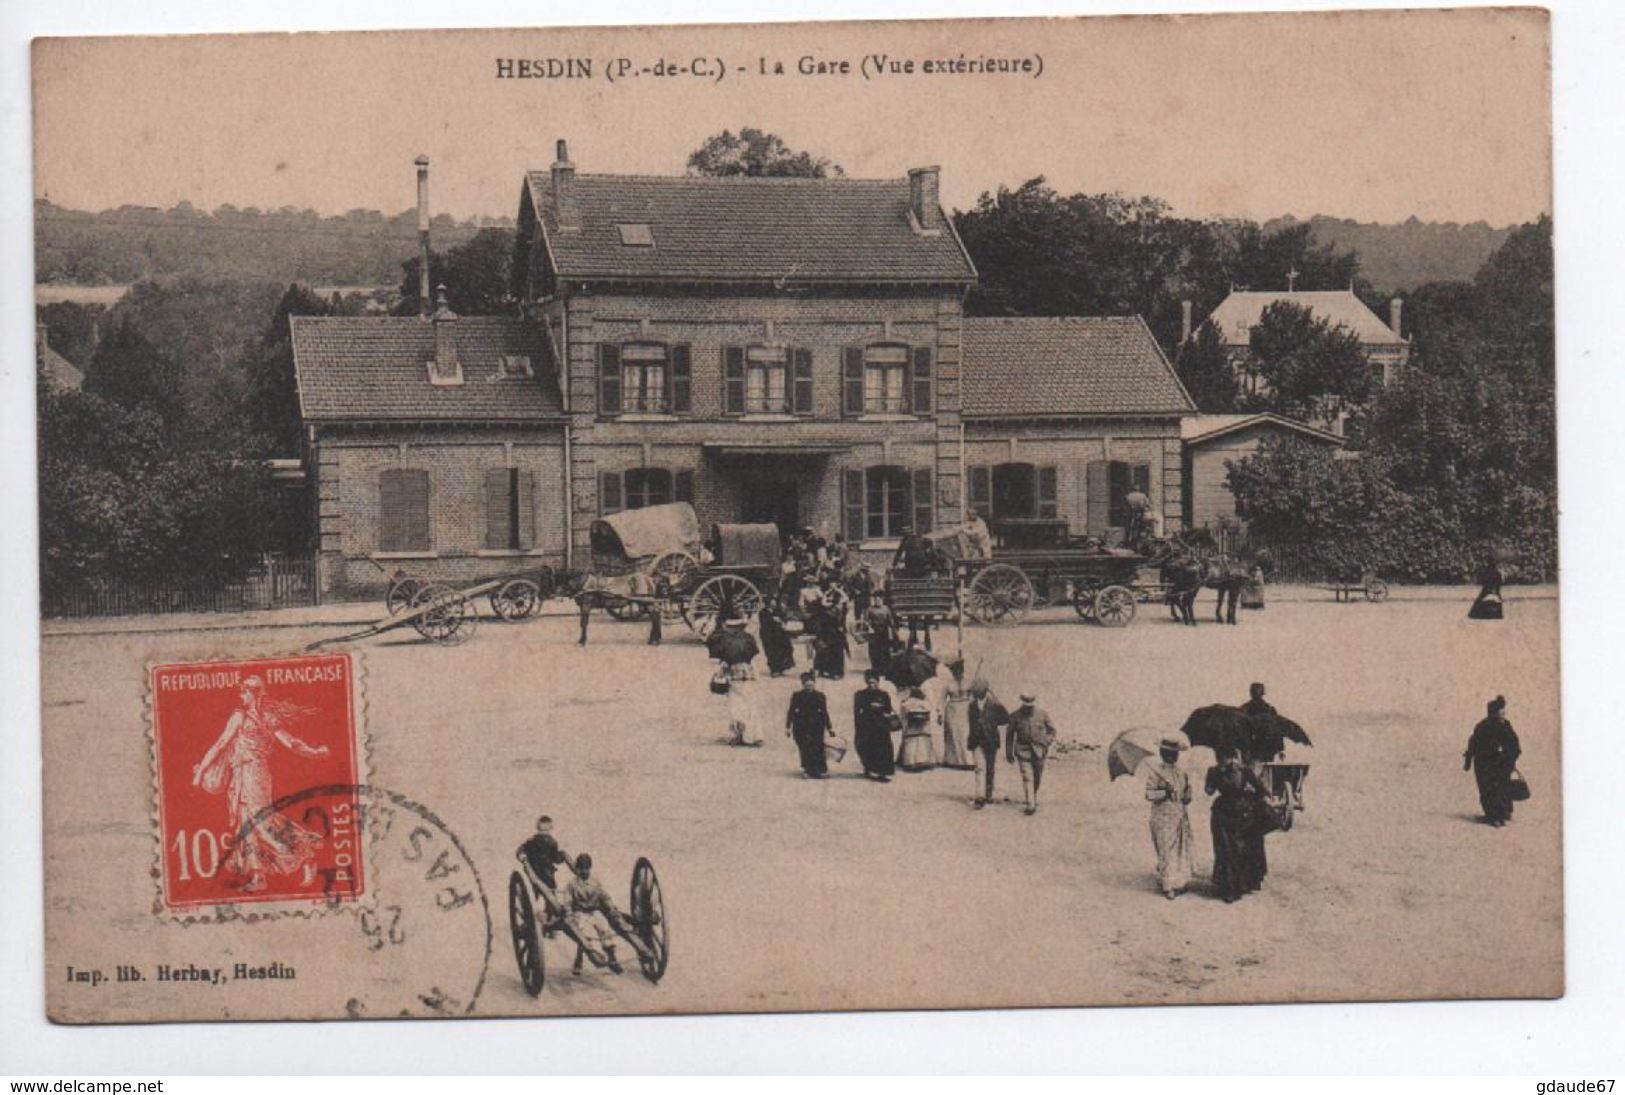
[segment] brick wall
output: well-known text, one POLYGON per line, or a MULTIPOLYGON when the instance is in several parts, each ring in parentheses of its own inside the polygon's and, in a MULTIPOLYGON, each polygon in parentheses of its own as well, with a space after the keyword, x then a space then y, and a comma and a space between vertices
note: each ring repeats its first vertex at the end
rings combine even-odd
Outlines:
POLYGON ((1067 519, 1073 535, 1101 532, 1087 527, 1088 501, 1087 466, 1092 462, 1106 460, 1149 465, 1150 497, 1163 517, 1165 533, 1176 531, 1183 526, 1184 495, 1178 419, 1137 422, 1116 421, 1038 422, 970 422, 966 428, 965 464, 971 466, 1018 462, 1057 468, 1057 500, 1060 516, 1067 519))
POLYGON ((318 482, 319 582, 324 598, 373 597, 387 579, 368 559, 380 552, 379 528, 380 472, 390 468, 419 468, 429 472, 430 551, 420 557, 379 560, 388 569, 400 568, 432 580, 460 583, 547 563, 562 564, 565 545, 563 436, 559 429, 511 430, 449 428, 323 436, 315 449, 318 482), (518 555, 487 551, 484 482, 486 469, 511 467, 527 470, 533 476, 535 533, 533 549, 518 555))

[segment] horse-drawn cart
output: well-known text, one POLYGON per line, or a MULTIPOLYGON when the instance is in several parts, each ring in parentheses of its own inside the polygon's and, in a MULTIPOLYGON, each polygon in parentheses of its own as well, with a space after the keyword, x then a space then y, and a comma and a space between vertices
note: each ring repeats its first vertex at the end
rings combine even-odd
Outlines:
POLYGON ((991 558, 960 554, 963 538, 943 537, 937 546, 952 557, 953 570, 966 616, 985 625, 1001 626, 1019 622, 1034 609, 1061 599, 1070 603, 1081 618, 1109 627, 1125 627, 1135 616, 1137 602, 1147 597, 1142 573, 1152 561, 1141 555, 1121 549, 1103 548, 1094 541, 1069 537, 1062 532, 1048 545, 1034 545, 1030 541, 1021 547, 995 547, 991 558))

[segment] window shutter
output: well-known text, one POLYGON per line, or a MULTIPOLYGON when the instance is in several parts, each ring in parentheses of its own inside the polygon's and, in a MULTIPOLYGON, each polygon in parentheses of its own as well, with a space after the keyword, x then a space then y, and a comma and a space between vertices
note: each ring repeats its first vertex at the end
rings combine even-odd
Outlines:
POLYGON ((379 550, 387 552, 426 552, 430 550, 429 472, 421 469, 386 469, 380 473, 379 486, 380 491, 379 550))
POLYGON ((912 499, 914 532, 923 535, 932 531, 933 504, 934 500, 932 492, 932 473, 930 469, 915 469, 912 474, 912 499))
POLYGON ((671 347, 670 356, 668 405, 673 413, 689 413, 692 409, 692 365, 690 344, 678 343, 671 347))
POLYGON ((1135 464, 1130 467, 1130 480, 1133 489, 1137 489, 1146 494, 1150 495, 1150 464, 1135 464))
POLYGON ((1058 470, 1055 465, 1038 467, 1037 474, 1037 517, 1042 518, 1055 518, 1059 517, 1058 492, 1058 470))
POLYGON ((918 346, 912 350, 910 383, 911 413, 918 415, 929 415, 933 413, 932 370, 932 352, 929 346, 918 346))
POLYGON ((620 350, 619 345, 608 343, 598 343, 599 367, 599 398, 598 415, 603 416, 619 415, 623 409, 622 396, 620 350))
POLYGON ((864 350, 860 347, 845 347, 843 351, 843 413, 848 416, 861 416, 864 411, 864 350))
POLYGON ((1106 461, 1092 461, 1086 465, 1086 524, 1088 533, 1095 536, 1103 535, 1110 523, 1111 509, 1111 483, 1110 464, 1106 461))
POLYGON ((605 516, 620 511, 623 507, 621 474, 616 472, 605 472, 600 474, 600 514, 605 516))
POLYGON ((796 415, 809 415, 813 413, 814 388, 813 383, 812 354, 810 349, 798 348, 791 351, 793 378, 791 411, 796 415))
POLYGON ((864 473, 862 469, 846 469, 843 474, 843 509, 846 541, 856 545, 865 539, 865 490, 864 473))
POLYGON ((969 467, 969 503, 972 510, 987 519, 992 518, 992 500, 991 467, 986 465, 969 467))
POLYGON ((693 504, 694 488, 694 471, 686 469, 675 471, 673 478, 673 501, 693 504))
POLYGON ((534 473, 528 470, 519 469, 516 475, 516 483, 518 530, 517 547, 522 550, 529 550, 535 547, 536 541, 535 480, 534 473))
POLYGON ((1125 463, 1120 461, 1111 461, 1109 471, 1110 480, 1109 489, 1109 524, 1114 527, 1126 527, 1128 520, 1125 498, 1131 487, 1131 467, 1125 463))
POLYGON ((484 474, 484 498, 486 525, 485 548, 489 550, 505 550, 511 547, 513 525, 511 521, 511 476, 509 467, 487 469, 484 474))
POLYGON ((724 364, 724 414, 743 414, 745 407, 745 352, 742 346, 729 346, 723 348, 724 364))

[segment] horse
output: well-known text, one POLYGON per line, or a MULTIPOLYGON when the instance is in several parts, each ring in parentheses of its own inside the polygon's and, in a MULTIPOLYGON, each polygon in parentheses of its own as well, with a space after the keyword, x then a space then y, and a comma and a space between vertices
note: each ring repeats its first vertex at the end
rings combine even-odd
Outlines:
POLYGON ((1194 606, 1197 596, 1204 588, 1216 590, 1218 596, 1215 608, 1215 622, 1236 624, 1240 594, 1251 582, 1251 563, 1243 559, 1217 554, 1203 554, 1197 546, 1176 538, 1152 558, 1158 567, 1162 582, 1169 588, 1164 598, 1173 619, 1191 626, 1196 624, 1194 606))

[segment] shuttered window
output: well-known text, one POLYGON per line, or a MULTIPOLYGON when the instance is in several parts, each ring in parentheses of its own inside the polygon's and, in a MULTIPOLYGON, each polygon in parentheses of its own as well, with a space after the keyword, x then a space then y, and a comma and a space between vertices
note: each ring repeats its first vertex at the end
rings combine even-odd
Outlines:
POLYGON ((745 413, 746 405, 746 378, 745 349, 740 346, 723 347, 724 414, 737 415, 745 413))
POLYGON ((852 417, 861 416, 864 412, 864 350, 860 347, 848 347, 843 349, 842 366, 843 414, 852 417))
POLYGON ((792 351, 793 372, 792 413, 799 415, 810 415, 814 413, 814 392, 812 354, 811 349, 797 348, 792 351))
POLYGON ((673 413, 688 413, 692 411, 692 356, 690 344, 679 343, 671 346, 669 406, 673 413))
POLYGON ((621 473, 617 472, 605 472, 600 474, 600 489, 599 494, 600 514, 607 516, 623 509, 621 473))
POLYGON ((844 534, 847 541, 854 544, 866 539, 865 513, 865 474, 862 469, 846 469, 843 474, 843 498, 844 534))
POLYGON ((620 414, 622 410, 621 361, 620 346, 609 343, 598 343, 598 370, 599 386, 598 415, 611 416, 620 414))
POLYGON ((1087 531, 1091 536, 1102 537, 1111 524, 1111 463, 1107 461, 1091 461, 1086 468, 1086 517, 1087 531))
POLYGON ((1110 504, 1109 517, 1112 526, 1126 528, 1130 522, 1130 512, 1126 500, 1127 495, 1136 490, 1149 495, 1150 487, 1150 466, 1146 464, 1132 464, 1120 461, 1112 461, 1110 467, 1110 504))
POLYGON ((1058 490, 1058 470, 1054 465, 1038 467, 1037 476, 1037 517, 1053 519, 1059 517, 1058 490))
POLYGON ((913 348, 909 381, 910 391, 910 412, 917 415, 930 415, 933 411, 932 351, 930 347, 921 346, 913 348))
POLYGON ((863 413, 868 414, 892 414, 907 413, 910 401, 908 376, 910 372, 910 352, 908 347, 900 345, 873 345, 863 351, 863 413))
POLYGON ((529 470, 516 468, 492 468, 485 471, 484 498, 486 522, 485 548, 489 550, 529 550, 534 546, 535 528, 534 497, 534 476, 529 470))
POLYGON ((379 531, 378 550, 384 552, 427 552, 431 550, 430 522, 430 483, 428 470, 419 469, 386 469, 379 474, 379 531))
POLYGON ((933 475, 931 469, 916 469, 912 474, 912 502, 914 531, 922 535, 931 532, 933 527, 934 499, 932 489, 933 475))
POLYGON ((662 468, 637 468, 624 472, 624 505, 626 509, 637 509, 652 506, 669 504, 672 500, 673 477, 670 471, 662 468))
POLYGON ((968 467, 968 502, 971 510, 986 519, 993 517, 991 467, 986 465, 968 467))

